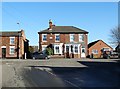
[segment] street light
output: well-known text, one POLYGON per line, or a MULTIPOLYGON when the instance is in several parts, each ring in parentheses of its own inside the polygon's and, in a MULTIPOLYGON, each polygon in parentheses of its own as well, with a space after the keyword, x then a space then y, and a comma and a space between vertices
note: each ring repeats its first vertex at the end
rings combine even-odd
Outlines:
MULTIPOLYGON (((18 44, 18 56, 20 60, 20 31, 19 33, 18 44)), ((18 24, 20 30, 20 23, 18 21, 17 25, 18 24)))

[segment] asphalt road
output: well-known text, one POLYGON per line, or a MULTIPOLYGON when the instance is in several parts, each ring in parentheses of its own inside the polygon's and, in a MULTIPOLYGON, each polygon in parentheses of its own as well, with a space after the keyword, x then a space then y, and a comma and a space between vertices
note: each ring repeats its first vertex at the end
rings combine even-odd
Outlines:
POLYGON ((101 59, 99 60, 94 60, 90 59, 92 60, 56 60, 58 61, 52 60, 47 60, 43 61, 39 60, 35 61, 31 60, 23 61, 3 61, 2 64, 2 87, 74 87, 78 88, 83 89, 87 87, 98 87, 107 88, 107 87, 111 88, 115 88, 115 89, 119 88, 120 82, 120 66, 118 61, 112 60, 114 61, 101 59))

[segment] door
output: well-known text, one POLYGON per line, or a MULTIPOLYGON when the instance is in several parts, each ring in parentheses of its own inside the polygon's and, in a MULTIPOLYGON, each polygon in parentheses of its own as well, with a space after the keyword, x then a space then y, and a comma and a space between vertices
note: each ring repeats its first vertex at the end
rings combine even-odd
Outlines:
POLYGON ((85 48, 81 48, 81 57, 84 58, 86 57, 85 52, 85 48))
POLYGON ((6 58, 6 48, 2 48, 2 58, 6 58))
POLYGON ((66 57, 69 58, 70 58, 69 53, 69 46, 66 46, 66 57))

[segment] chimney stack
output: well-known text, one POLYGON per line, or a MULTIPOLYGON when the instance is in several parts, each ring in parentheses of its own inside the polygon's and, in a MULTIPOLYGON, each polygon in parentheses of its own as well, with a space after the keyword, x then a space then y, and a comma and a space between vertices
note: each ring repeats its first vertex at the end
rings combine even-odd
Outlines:
POLYGON ((52 20, 50 18, 49 23, 49 30, 53 29, 52 28, 52 20))

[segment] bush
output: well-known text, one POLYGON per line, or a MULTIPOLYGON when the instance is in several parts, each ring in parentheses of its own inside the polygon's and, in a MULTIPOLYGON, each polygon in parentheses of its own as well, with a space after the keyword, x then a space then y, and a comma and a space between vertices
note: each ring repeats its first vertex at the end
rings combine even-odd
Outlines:
POLYGON ((53 55, 53 49, 51 48, 46 48, 46 54, 49 55, 53 55))

